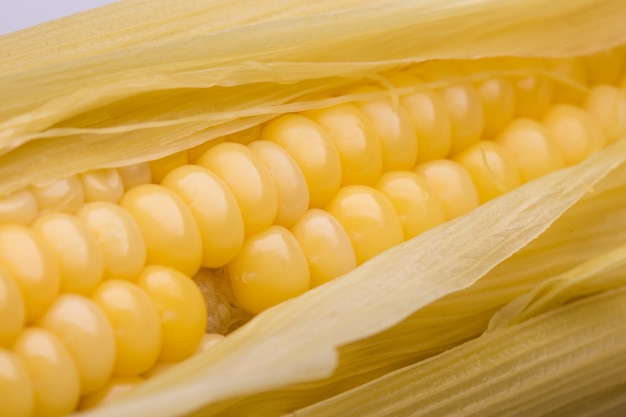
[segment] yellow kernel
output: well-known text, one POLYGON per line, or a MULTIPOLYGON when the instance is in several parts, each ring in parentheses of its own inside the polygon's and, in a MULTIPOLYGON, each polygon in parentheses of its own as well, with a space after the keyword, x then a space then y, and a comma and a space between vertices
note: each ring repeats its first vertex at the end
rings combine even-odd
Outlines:
POLYGON ((152 179, 151 169, 149 163, 145 162, 146 163, 139 163, 122 167, 117 168, 118 173, 122 181, 124 190, 128 190, 136 186, 150 183, 152 179))
POLYGON ((249 236, 267 228, 275 219, 278 204, 276 190, 270 174, 264 164, 252 151, 242 144, 226 142, 209 149, 196 163, 212 171, 228 185, 239 205, 243 217, 245 234, 249 236))
POLYGON ((402 224, 404 240, 410 239, 427 230, 444 222, 445 218, 443 205, 429 184, 415 173, 410 171, 397 171, 384 174, 375 187, 384 194, 392 205, 402 224))
POLYGON ((289 153, 299 166, 307 182, 310 196, 310 206, 319 208, 325 206, 340 187, 342 174, 341 162, 338 151, 326 132, 317 124, 304 116, 293 114, 289 114, 277 118, 268 123, 261 131, 261 139, 271 141, 281 146, 289 153))
POLYGON ((18 286, 5 269, 0 268, 0 346, 9 346, 21 331, 25 323, 25 308, 21 293, 18 286))
POLYGON ((488 59, 468 60, 463 63, 463 69, 470 75, 477 76, 481 74, 486 78, 473 82, 473 85, 480 98, 482 104, 484 119, 484 125, 483 138, 492 138, 496 135, 510 123, 513 118, 515 107, 515 94, 512 82, 509 78, 497 74, 498 71, 502 70, 501 60, 495 59, 488 59))
POLYGON ((541 118, 545 113, 553 101, 554 87, 554 82, 540 73, 547 70, 546 64, 543 60, 520 58, 514 58, 510 60, 511 68, 521 71, 526 72, 526 74, 513 77, 516 98, 515 113, 517 117, 525 117, 537 119, 541 118))
POLYGON ((483 203, 501 195, 510 192, 521 185, 521 180, 518 168, 513 157, 509 155, 506 149, 496 143, 489 141, 481 141, 468 149, 457 155, 454 159, 462 165, 470 175, 477 190, 480 202, 483 203))
POLYGON ((432 61, 418 65, 418 77, 427 82, 438 82, 452 80, 451 84, 438 89, 441 95, 450 119, 452 135, 450 154, 455 154, 471 146, 481 138, 484 127, 484 116, 480 97, 470 83, 462 81, 463 75, 456 67, 449 63, 441 61, 432 61))
POLYGON ((563 157, 559 148, 544 125, 534 120, 528 119, 515 119, 494 141, 507 150, 512 157, 519 170, 521 181, 524 183, 543 176, 566 166, 563 157))
POLYGON ((584 59, 588 71, 590 84, 592 85, 609 84, 616 84, 620 79, 623 74, 624 64, 626 52, 623 48, 616 48, 611 50, 601 51, 585 57, 584 59))
POLYGON ((161 348, 158 361, 180 361, 193 354, 200 343, 204 334, 207 322, 207 313, 204 300, 199 290, 191 279, 178 271, 160 266, 153 265, 145 268, 137 280, 137 285, 143 289, 151 299, 159 315, 161 330, 161 348))
POLYGON ((114 278, 131 280, 135 278, 145 265, 147 253, 141 232, 134 220, 127 211, 112 203, 102 202, 87 203, 78 211, 77 217, 83 221, 96 239, 104 258, 104 276, 108 278, 114 278))
POLYGON ((304 293, 310 288, 310 277, 306 258, 295 237, 285 227, 273 225, 262 232, 246 239, 240 253, 228 266, 228 270, 236 303, 240 307, 254 314, 259 313, 275 305, 304 293))
POLYGON ((172 267, 188 275, 194 275, 200 267, 202 259, 202 241, 198 227, 190 211, 176 194, 161 185, 147 184, 133 188, 126 193, 120 202, 121 207, 127 210, 133 218, 141 231, 147 250, 147 263, 158 264, 172 267))
POLYGON ((93 292, 103 276, 104 268, 104 261, 102 253, 98 244, 86 225, 77 218, 65 213, 50 213, 39 217, 31 227, 42 236, 48 244, 57 259, 61 274, 61 292, 70 292, 88 295, 93 292))
POLYGON ((401 223, 391 204, 383 194, 372 187, 357 185, 343 187, 327 207, 327 211, 337 219, 344 229, 352 242, 358 265, 403 241, 403 232, 401 223))
POLYGON ((124 192, 124 187, 122 179, 117 170, 113 169, 100 169, 89 171, 79 175, 84 191, 84 197, 86 202, 105 201, 116 203, 120 200, 124 192))
POLYGON ((21 190, 0 199, 0 225, 7 224, 12 224, 29 225, 38 214, 38 208, 36 200, 32 192, 25 190, 21 190))
POLYGON ((565 161, 566 166, 574 165, 584 160, 589 156, 603 148, 606 142, 604 134, 598 122, 590 116, 590 114, 576 107, 564 104, 560 104, 552 107, 545 116, 543 121, 545 126, 560 149, 565 161))
POLYGON ((0 265, 4 266, 18 285, 24 300, 27 322, 31 321, 40 316, 50 305, 57 295, 60 287, 60 275, 58 265, 53 253, 42 238, 25 226, 0 226, 0 265))
POLYGON ((356 268, 357 264, 355 252, 349 237, 346 232, 336 219, 326 211, 318 209, 311 209, 305 213, 299 221, 292 227, 291 231, 304 251, 309 266, 311 287, 316 287, 345 274, 356 268))
POLYGON ((81 295, 69 294, 61 294, 46 313, 39 321, 37 325, 50 331, 65 345, 73 360, 79 375, 82 395, 93 392, 103 386, 112 374, 116 353, 115 337, 111 325, 102 311, 92 300, 81 295))
POLYGON ((101 308, 112 327, 115 334, 116 346, 115 364, 113 370, 114 376, 133 376, 141 374, 152 367, 158 358, 161 345, 161 329, 158 313, 149 296, 138 286, 127 281, 117 280, 103 281, 92 297, 96 304, 101 308))
POLYGON ((603 129, 609 143, 626 137, 626 92, 612 86, 605 85, 601 85, 592 88, 588 93, 584 107, 599 123, 603 129))
POLYGON ((203 167, 195 165, 185 165, 174 170, 163 179, 161 185, 177 194, 189 209, 197 224, 202 238, 203 253, 202 262, 203 267, 212 268, 224 266, 234 258, 243 243, 244 235, 244 224, 242 215, 236 200, 229 188, 219 177, 203 167))
POLYGON ((181 151, 166 156, 157 160, 149 161, 149 164, 151 172, 152 182, 156 184, 160 183, 165 176, 174 169, 180 166, 186 165, 188 162, 188 156, 187 151, 181 151))
POLYGON ((576 105, 580 105, 583 101, 587 92, 564 82, 566 81, 574 82, 583 88, 587 87, 588 81, 587 71, 583 60, 579 58, 556 58, 548 61, 549 68, 556 80, 554 84, 554 101, 558 103, 566 103, 576 105))
POLYGON ((80 180, 75 176, 71 176, 65 178, 59 179, 45 186, 34 186, 30 188, 36 200, 41 213, 62 211, 71 214, 76 212, 84 202, 84 191, 80 180))
MULTIPOLYGON (((416 164, 418 150, 416 135, 407 112, 401 105, 394 106, 389 98, 378 99, 355 103, 367 117, 376 131, 381 143, 383 160, 382 165, 382 171, 410 169, 416 164)), ((384 90, 371 86, 367 86, 350 91, 354 94, 379 92, 384 90)))
POLYGON ((34 397, 33 386, 25 366, 19 358, 12 352, 0 347, 0 417, 30 417, 33 415, 34 403, 34 397))
POLYGON ((282 147, 273 142, 263 140, 259 140, 249 144, 248 147, 262 160, 271 176, 276 189, 278 205, 277 213, 274 223, 282 226, 289 227, 295 223, 307 210, 309 203, 309 192, 305 177, 295 161, 282 147))
POLYGON ((319 124, 326 131, 338 150, 342 165, 342 185, 359 184, 373 184, 382 173, 382 149, 380 141, 373 126, 362 112, 354 104, 341 104, 326 108, 308 111, 305 114, 319 124))
POLYGON ((24 330, 20 335, 13 348, 14 352, 24 363, 34 387, 34 416, 51 417, 63 416, 74 411, 78 404, 80 393, 80 381, 76 367, 69 353, 60 340, 47 330, 32 327, 24 330))
POLYGON ((415 171, 422 176, 435 192, 440 201, 442 202, 446 219, 449 220, 469 212, 477 207, 479 203, 478 193, 469 173, 459 164, 451 160, 438 160, 436 161, 430 161, 417 166, 415 171))
MULTIPOLYGON (((436 159, 445 158, 450 152, 452 144, 452 129, 450 119, 443 99, 435 91, 425 90, 402 95, 400 102, 408 114, 417 138, 418 146, 418 162, 436 159)), ((389 76, 390 82, 397 88, 414 87, 424 83, 420 80, 407 74, 398 73, 389 76)))
POLYGON ((79 406, 79 410, 84 410, 91 409, 97 406, 101 406, 112 402, 137 386, 143 382, 143 378, 136 376, 129 377, 115 377, 110 380, 101 388, 97 391, 85 396, 82 398, 79 406))

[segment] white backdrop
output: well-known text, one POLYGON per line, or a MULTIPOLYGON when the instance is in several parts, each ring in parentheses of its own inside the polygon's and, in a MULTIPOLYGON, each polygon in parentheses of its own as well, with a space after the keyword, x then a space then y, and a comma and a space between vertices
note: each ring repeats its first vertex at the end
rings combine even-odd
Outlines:
POLYGON ((82 11, 114 2, 116 0, 0 0, 0 35, 6 34, 11 32, 82 11))

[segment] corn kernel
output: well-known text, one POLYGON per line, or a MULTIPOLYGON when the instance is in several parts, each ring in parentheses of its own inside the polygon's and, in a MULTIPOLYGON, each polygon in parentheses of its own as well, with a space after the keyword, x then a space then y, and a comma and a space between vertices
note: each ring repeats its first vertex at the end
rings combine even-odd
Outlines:
POLYGON ((445 221, 444 208, 436 193, 426 181, 414 172, 408 171, 397 171, 384 174, 377 183, 376 188, 384 194, 392 205, 402 225, 404 240, 408 240, 429 229, 440 224, 445 221))
POLYGON ((59 292, 60 284, 60 275, 58 265, 53 253, 42 238, 29 229, 23 226, 8 226, 0 226, 0 263, 15 280, 20 289, 26 309, 26 320, 30 322, 40 316, 52 303, 59 292))
POLYGON ((260 233, 246 239, 240 252, 233 262, 228 265, 228 273, 230 277, 233 291, 237 304, 251 313, 258 313, 283 301, 297 296, 310 289, 310 275, 306 258, 295 237, 285 227, 273 225, 260 233))
POLYGON ((196 163, 212 171, 224 181, 230 189, 238 203, 243 216, 245 235, 250 236, 266 228, 272 224, 277 212, 277 199, 276 190, 271 177, 264 164, 252 151, 242 144, 232 143, 222 143, 208 150, 196 163))
POLYGON ((152 301, 159 315, 161 330, 161 347, 158 360, 163 362, 172 361, 179 361, 186 358, 194 353, 201 341, 206 327, 207 319, 207 314, 203 299, 198 289, 190 278, 175 270, 155 265, 151 265, 145 268, 137 280, 137 285, 145 291, 152 301))
POLYGON ((42 318, 38 321, 37 325, 53 333, 66 347, 74 362, 80 378, 81 394, 88 394, 102 387, 111 376, 116 354, 115 336, 112 328, 105 315, 93 301, 83 296, 71 294, 62 294, 55 301, 42 318))
POLYGON ((340 187, 342 175, 341 161, 337 149, 325 131, 317 124, 311 120, 301 115, 289 114, 270 121, 261 131, 261 139, 274 142, 281 146, 289 153, 299 166, 308 184, 310 199, 310 206, 318 208, 324 207, 340 187))
POLYGON ((158 314, 152 302, 146 293, 137 286, 127 281, 119 280, 110 280, 102 282, 92 297, 95 302, 102 310, 112 327, 115 334, 116 345, 115 364, 113 370, 113 376, 133 376, 141 374, 153 366, 158 357, 161 345, 161 328, 158 314))
POLYGON ((40 217, 32 224, 32 229, 39 233, 48 244, 57 259, 61 275, 60 291, 89 295, 93 292, 103 277, 104 267, 104 261, 102 253, 95 239, 85 224, 75 217, 64 213, 50 213, 40 217))
POLYGON ((335 217, 345 230, 353 245, 358 265, 361 264, 382 252, 402 242, 403 238, 402 225, 391 204, 383 194, 373 188, 361 185, 343 187, 325 209, 335 217))
POLYGON ((30 417, 33 415, 34 403, 34 398, 33 385, 28 374, 26 367, 18 357, 12 352, 0 347, 0 417, 30 417))
POLYGON ((242 215, 236 200, 229 188, 217 175, 202 167, 194 165, 185 165, 170 172, 162 181, 162 185, 177 194, 189 209, 197 224, 202 238, 203 253, 202 262, 203 267, 213 268, 224 266, 234 258, 241 247, 244 237, 244 223, 242 215))
POLYGON ((309 209, 290 230, 298 241, 307 259, 310 271, 310 277, 311 287, 316 287, 334 279, 353 270, 357 265, 356 256, 351 241, 343 228, 335 218, 327 212, 319 209, 309 209))
POLYGON ((139 228, 130 214, 119 206, 108 202, 96 202, 83 205, 76 216, 86 224, 98 243, 104 258, 104 277, 131 280, 135 278, 144 267, 147 255, 146 248, 139 228))
POLYGON ((382 173, 382 147, 374 128, 364 114, 354 104, 342 104, 321 109, 305 112, 305 114, 319 124, 326 131, 338 150, 342 165, 342 185, 361 184, 373 184, 382 173))
POLYGON ((442 202, 446 219, 449 220, 469 212, 479 206, 479 197, 475 186, 468 172, 459 164, 451 160, 438 160, 424 163, 417 166, 416 172, 423 177, 435 192, 440 201, 442 202))
POLYGON ((0 268, 0 318, 0 346, 9 346, 21 331, 25 323, 25 308, 23 299, 18 286, 5 269, 0 268))
POLYGON ((172 267, 188 275, 194 275, 200 267, 202 259, 202 241, 198 227, 190 211, 176 194, 162 186, 151 184, 147 184, 133 188, 126 193, 120 202, 121 207, 128 211, 140 229, 146 246, 147 254, 147 263, 159 264, 172 267))
POLYGON ((44 417, 48 416, 52 417, 61 416, 71 413, 78 404, 80 392, 80 382, 78 372, 70 355, 63 344, 50 332, 43 329, 31 327, 23 331, 16 342, 13 349, 16 354, 23 362, 33 383, 34 393, 34 415, 44 417))

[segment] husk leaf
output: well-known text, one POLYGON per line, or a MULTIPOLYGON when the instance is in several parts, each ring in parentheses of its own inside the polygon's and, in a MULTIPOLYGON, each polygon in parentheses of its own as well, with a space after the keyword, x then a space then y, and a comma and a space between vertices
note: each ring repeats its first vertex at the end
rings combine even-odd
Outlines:
POLYGON ((367 416, 507 416, 518 415, 603 416, 622 415, 626 407, 626 320, 626 287, 617 290, 600 294, 539 315, 512 326, 497 329, 465 344, 414 365, 404 368, 340 395, 289 414, 294 417, 350 415, 367 416))

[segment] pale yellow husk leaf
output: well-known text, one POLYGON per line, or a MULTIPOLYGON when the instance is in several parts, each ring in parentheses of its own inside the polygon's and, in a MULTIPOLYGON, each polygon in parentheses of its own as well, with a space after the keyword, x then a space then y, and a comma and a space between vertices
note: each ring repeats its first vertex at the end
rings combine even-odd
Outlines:
POLYGON ((0 154, 0 196, 30 183, 44 183, 52 178, 98 167, 121 165, 154 158, 289 111, 301 108, 297 101, 306 99, 308 92, 325 90, 366 77, 375 77, 384 70, 426 59, 510 55, 533 56, 564 56, 587 53, 626 43, 622 23, 626 17, 623 0, 608 2, 581 0, 546 2, 540 0, 390 1, 323 1, 319 2, 274 0, 264 1, 137 1, 127 0, 95 11, 0 38, 0 154))
MULTIPOLYGON (((0 194, 97 167, 118 166, 154 158, 261 122, 277 114, 319 106, 318 94, 365 79, 379 79, 385 71, 428 59, 510 55, 531 56, 567 56, 587 53, 626 43, 624 2, 515 0, 509 1, 325 1, 311 5, 304 1, 225 2, 171 1, 126 1, 97 11, 0 38, 0 51, 6 59, 0 62, 0 194)), ((626 224, 618 191, 626 186, 625 171, 599 182, 626 160, 626 141, 620 141, 581 165, 549 175, 381 255, 346 276, 264 313, 211 350, 146 383, 122 401, 87 414, 94 416, 170 416, 191 414, 278 415, 313 403, 480 335, 497 309, 551 276, 618 245, 619 228, 610 231, 602 221, 583 215, 588 208, 614 213, 626 224), (580 236, 565 236, 558 229, 571 222, 580 226, 580 236), (519 267, 529 259, 537 262, 528 272, 519 267), (585 239, 595 239, 595 249, 585 248, 585 239), (575 248, 582 257, 569 256, 568 244, 575 248), (603 189, 591 195, 595 185, 603 189)))
POLYGON ((433 358, 399 370, 338 396, 289 414, 294 417, 352 415, 365 417, 378 416, 485 416, 622 416, 626 406, 626 297, 626 286, 551 311, 513 326, 500 328, 433 358))

